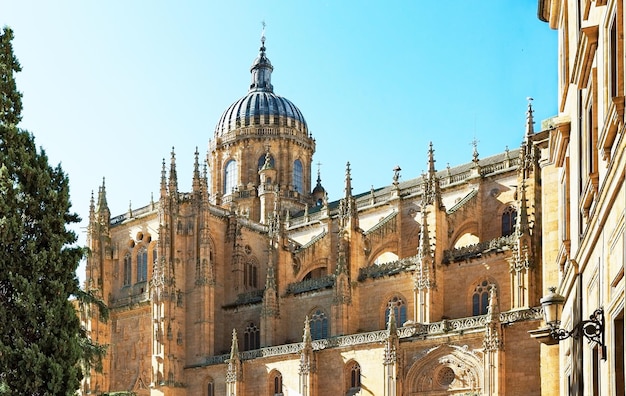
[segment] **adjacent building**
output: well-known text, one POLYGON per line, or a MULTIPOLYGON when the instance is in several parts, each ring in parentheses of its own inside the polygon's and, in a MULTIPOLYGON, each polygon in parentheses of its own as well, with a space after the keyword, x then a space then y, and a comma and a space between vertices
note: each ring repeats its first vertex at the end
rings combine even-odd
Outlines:
POLYGON ((625 79, 624 0, 539 0, 539 18, 558 31, 559 41, 558 116, 546 123, 541 133, 535 136, 536 146, 542 151, 543 238, 542 247, 543 279, 546 304, 562 301, 562 313, 553 326, 556 338, 562 338, 558 343, 545 326, 531 334, 541 341, 542 390, 545 395, 625 395, 624 356, 624 275, 626 245, 625 218, 626 199, 625 176, 626 168, 624 112, 625 79), (549 294, 546 288, 555 287, 554 292, 549 294))

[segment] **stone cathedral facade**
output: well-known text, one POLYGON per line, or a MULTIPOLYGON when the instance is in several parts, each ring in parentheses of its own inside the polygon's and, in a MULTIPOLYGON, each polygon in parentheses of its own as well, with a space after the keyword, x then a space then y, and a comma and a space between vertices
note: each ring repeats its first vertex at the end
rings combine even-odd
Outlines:
POLYGON ((185 396, 198 395, 457 395, 540 394, 540 344, 527 334, 541 325, 541 313, 537 308, 542 293, 541 190, 538 148, 533 145, 533 110, 528 104, 526 131, 520 130, 520 147, 481 159, 475 149, 471 162, 437 170, 433 145, 416 154, 427 166, 427 173, 402 181, 397 167, 389 185, 357 193, 352 190, 349 163, 345 169, 345 189, 340 200, 329 201, 318 170, 315 186, 312 179, 312 158, 317 146, 301 111, 290 101, 274 93, 271 76, 273 70, 263 41, 252 67, 248 93, 225 110, 218 122, 205 157, 196 151, 194 168, 183 172, 193 178, 191 192, 179 191, 175 154, 162 165, 159 199, 115 217, 109 212, 104 182, 91 202, 88 232, 89 255, 86 268, 86 287, 104 300, 111 310, 108 322, 101 322, 94 307, 82 307, 81 315, 92 339, 109 346, 102 373, 92 371, 83 382, 82 393, 185 396))

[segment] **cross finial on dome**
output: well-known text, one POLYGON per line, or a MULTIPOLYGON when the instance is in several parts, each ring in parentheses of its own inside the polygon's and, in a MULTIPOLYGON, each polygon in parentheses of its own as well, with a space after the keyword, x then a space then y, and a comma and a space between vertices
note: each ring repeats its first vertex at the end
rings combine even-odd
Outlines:
POLYGON ((250 91, 258 91, 273 92, 273 87, 271 83, 271 75, 273 68, 269 60, 266 55, 265 40, 265 23, 263 20, 262 24, 261 45, 258 56, 255 60, 250 70, 252 75, 252 81, 250 87, 250 91))

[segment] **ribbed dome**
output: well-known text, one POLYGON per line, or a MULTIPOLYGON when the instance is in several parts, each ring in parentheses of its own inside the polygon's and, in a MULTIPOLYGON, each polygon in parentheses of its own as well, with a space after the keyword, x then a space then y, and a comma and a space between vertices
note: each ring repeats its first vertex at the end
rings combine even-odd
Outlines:
POLYGON ((301 112, 291 101, 274 93, 271 81, 271 74, 274 69, 265 53, 265 39, 263 35, 259 55, 254 61, 250 69, 252 80, 248 94, 235 102, 226 109, 220 118, 215 130, 215 137, 221 137, 238 128, 250 126, 289 126, 300 130, 308 135, 306 122, 301 112))
POLYGON ((307 130, 306 122, 301 112, 292 102, 285 98, 277 95, 272 92, 256 91, 251 91, 245 96, 233 103, 222 115, 215 129, 215 137, 222 136, 237 128, 249 126, 275 126, 282 125, 307 130))

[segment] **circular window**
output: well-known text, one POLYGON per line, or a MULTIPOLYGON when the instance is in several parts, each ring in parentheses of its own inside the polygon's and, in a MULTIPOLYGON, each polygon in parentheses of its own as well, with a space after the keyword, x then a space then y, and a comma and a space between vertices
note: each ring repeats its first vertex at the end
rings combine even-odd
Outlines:
POLYGON ((455 378, 455 374, 453 370, 449 367, 443 367, 437 374, 437 381, 441 386, 446 387, 450 386, 454 380, 455 378))
POLYGON ((244 248, 244 250, 247 255, 251 254, 251 250, 252 251, 250 246, 249 245, 245 245, 244 248))

